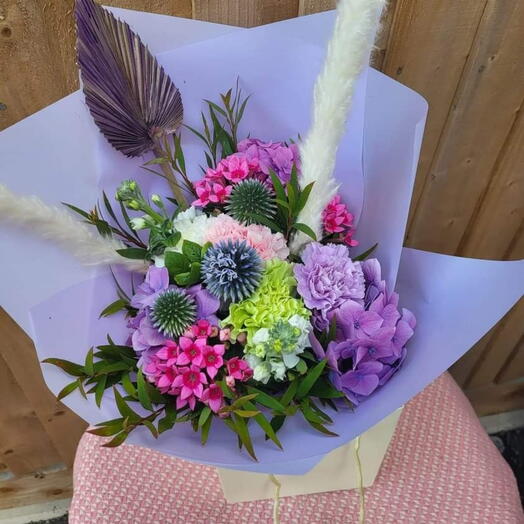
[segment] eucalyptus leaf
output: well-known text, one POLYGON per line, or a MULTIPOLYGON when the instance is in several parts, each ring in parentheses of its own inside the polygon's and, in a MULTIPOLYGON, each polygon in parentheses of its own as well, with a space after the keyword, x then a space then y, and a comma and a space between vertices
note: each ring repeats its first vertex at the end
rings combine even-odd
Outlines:
POLYGON ((57 398, 59 400, 60 400, 67 396, 71 393, 77 389, 79 384, 77 380, 74 381, 68 384, 58 393, 57 398))
POLYGON ((296 394, 297 398, 301 398, 305 397, 318 379, 322 373, 327 363, 325 359, 321 361, 314 367, 300 380, 296 394))
POLYGON ((147 410, 152 411, 153 409, 150 397, 149 396, 142 370, 143 369, 139 369, 137 375, 137 388, 138 398, 141 405, 147 410))

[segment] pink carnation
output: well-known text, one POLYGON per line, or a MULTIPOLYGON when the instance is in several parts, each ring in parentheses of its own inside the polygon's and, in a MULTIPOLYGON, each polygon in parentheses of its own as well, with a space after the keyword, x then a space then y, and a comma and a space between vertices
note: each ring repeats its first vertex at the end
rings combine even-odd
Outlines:
POLYGON ((252 224, 247 227, 247 243, 257 251, 263 260, 269 260, 274 258, 278 258, 284 260, 289 256, 289 250, 284 236, 280 233, 272 233, 268 227, 260 225, 252 224))
POLYGON ((281 233, 272 233, 268 227, 256 224, 246 225, 241 224, 229 215, 222 214, 209 221, 211 222, 205 236, 205 240, 214 244, 224 240, 244 240, 249 245, 257 250, 262 259, 267 260, 275 258, 286 259, 289 254, 289 250, 284 237, 281 233))
POLYGON ((243 225, 230 216, 225 214, 221 214, 209 221, 209 226, 205 235, 205 241, 214 244, 226 239, 237 240, 245 240, 247 236, 246 226, 243 225))

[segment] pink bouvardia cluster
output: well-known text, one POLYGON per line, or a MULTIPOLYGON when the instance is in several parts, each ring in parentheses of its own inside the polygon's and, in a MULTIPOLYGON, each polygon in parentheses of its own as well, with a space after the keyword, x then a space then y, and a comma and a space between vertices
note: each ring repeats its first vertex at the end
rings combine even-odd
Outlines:
POLYGON ((263 260, 269 260, 274 258, 278 258, 284 260, 289 256, 289 250, 285 238, 281 233, 273 233, 268 227, 256 224, 244 225, 240 223, 229 215, 222 214, 209 221, 209 226, 205 234, 205 241, 214 244, 224 240, 242 240, 255 249, 263 260))
POLYGON ((323 226, 324 230, 327 235, 335 235, 341 239, 345 244, 352 247, 358 245, 358 241, 352 238, 354 232, 353 223, 354 217, 349 211, 347 207, 341 200, 340 195, 336 195, 329 203, 324 210, 322 215, 323 221, 323 226))
POLYGON ((225 343, 214 343, 219 334, 218 328, 212 325, 206 320, 200 320, 188 329, 185 334, 176 340, 166 340, 161 348, 148 354, 143 361, 143 371, 149 381, 157 386, 162 393, 176 396, 176 408, 181 409, 188 406, 191 410, 195 410, 196 402, 200 401, 209 406, 213 412, 218 412, 224 403, 223 393, 220 387, 213 381, 221 371, 224 375, 226 383, 234 388, 235 380, 245 381, 252 377, 253 372, 245 361, 235 357, 226 361, 223 357, 226 348, 225 343))
POLYGON ((269 173, 271 169, 284 184, 290 180, 293 164, 299 169, 298 147, 294 144, 288 145, 281 142, 272 142, 266 143, 257 139, 242 140, 238 145, 238 152, 228 156, 220 161, 214 169, 209 168, 202 179, 195 183, 195 190, 198 197, 192 204, 198 207, 205 207, 209 205, 220 205, 225 203, 231 192, 234 185, 248 178, 255 178, 263 182, 269 181, 269 173))

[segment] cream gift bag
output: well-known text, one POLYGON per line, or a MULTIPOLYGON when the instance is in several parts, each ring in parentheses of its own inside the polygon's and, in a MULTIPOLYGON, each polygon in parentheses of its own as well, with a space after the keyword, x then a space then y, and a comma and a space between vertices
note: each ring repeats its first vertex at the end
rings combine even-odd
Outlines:
MULTIPOLYGON (((327 454, 323 460, 307 473, 303 475, 274 475, 281 485, 280 496, 289 496, 352 489, 358 487, 359 474, 356 458, 355 441, 351 441, 327 454)), ((364 487, 372 486, 394 433, 402 409, 401 407, 360 436, 359 456, 361 465, 364 487)), ((217 468, 224 496, 229 503, 251 501, 274 498, 276 486, 270 475, 264 474, 217 468)))

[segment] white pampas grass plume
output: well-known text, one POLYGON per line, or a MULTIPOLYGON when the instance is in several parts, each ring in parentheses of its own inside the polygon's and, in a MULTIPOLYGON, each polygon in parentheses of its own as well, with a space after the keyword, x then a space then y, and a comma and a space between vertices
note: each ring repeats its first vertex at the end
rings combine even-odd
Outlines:
POLYGON ((107 237, 102 237, 92 232, 87 225, 73 218, 67 211, 45 204, 38 198, 34 196, 23 196, 17 195, 8 189, 0 183, 0 222, 8 222, 16 226, 20 226, 53 242, 75 255, 83 264, 91 265, 119 264, 133 271, 144 271, 147 267, 143 261, 127 259, 119 255, 115 250, 125 248, 122 243, 107 237))
MULTIPOLYGON (((350 108, 357 78, 368 62, 382 10, 387 0, 340 0, 333 34, 329 44, 323 68, 317 79, 314 90, 312 124, 300 148, 302 171, 300 182, 302 188, 315 181, 312 193, 306 205, 299 215, 297 221, 307 224, 320 239, 322 235, 322 211, 336 193, 338 186, 333 176, 337 149, 345 128, 346 119, 350 108)), ((312 239, 298 231, 291 244, 291 248, 294 253, 312 239)))

